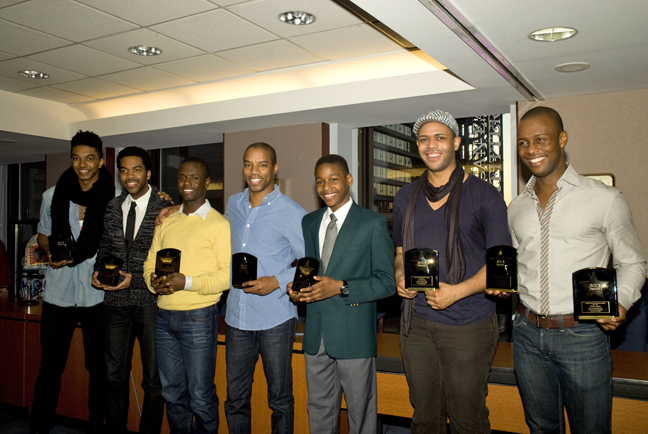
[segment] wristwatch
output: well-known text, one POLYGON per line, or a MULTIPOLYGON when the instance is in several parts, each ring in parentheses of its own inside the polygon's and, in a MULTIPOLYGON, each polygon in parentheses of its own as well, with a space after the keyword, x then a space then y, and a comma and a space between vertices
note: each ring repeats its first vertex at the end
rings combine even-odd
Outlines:
POLYGON ((340 296, 343 297, 348 297, 349 293, 348 286, 348 282, 345 280, 344 279, 342 287, 340 289, 340 296))

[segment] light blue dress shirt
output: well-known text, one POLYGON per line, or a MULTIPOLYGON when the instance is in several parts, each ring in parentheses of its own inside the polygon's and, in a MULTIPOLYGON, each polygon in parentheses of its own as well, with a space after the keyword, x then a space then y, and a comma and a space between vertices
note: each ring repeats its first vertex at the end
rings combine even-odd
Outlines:
MULTIPOLYGON (((64 267, 56 270, 48 267, 46 277, 46 285, 43 295, 43 301, 61 307, 91 307, 103 302, 104 292, 95 288, 91 284, 91 278, 94 271, 96 255, 73 267, 64 267)), ((44 192, 40 213, 40 219, 36 232, 47 236, 51 235, 52 228, 51 211, 51 205, 55 187, 52 187, 44 192)), ((79 218, 79 206, 70 201, 69 216, 69 222, 74 239, 79 239, 81 230, 79 218)))
POLYGON ((295 268, 290 266, 294 260, 304 257, 305 249, 301 221, 306 212, 301 206, 280 192, 276 185, 274 191, 264 197, 260 205, 253 208, 249 200, 249 190, 230 196, 224 215, 230 223, 232 254, 242 252, 254 255, 258 260, 257 277, 275 276, 280 284, 279 288, 264 296, 246 293, 241 289, 233 288, 230 281, 230 291, 227 302, 226 323, 231 326, 243 330, 268 330, 292 318, 297 318, 297 308, 288 298, 286 284, 294 279, 295 268))

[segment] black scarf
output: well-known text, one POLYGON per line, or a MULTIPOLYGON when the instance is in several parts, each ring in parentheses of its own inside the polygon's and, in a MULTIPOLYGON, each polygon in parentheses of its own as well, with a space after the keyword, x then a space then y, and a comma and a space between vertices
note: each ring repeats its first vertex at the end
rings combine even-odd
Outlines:
POLYGON ((72 234, 69 222, 69 202, 71 201, 86 208, 83 226, 79 238, 75 241, 74 254, 74 262, 67 266, 73 267, 92 257, 96 254, 103 232, 104 213, 107 204, 114 196, 115 188, 109 172, 103 165, 99 170, 99 178, 87 192, 81 190, 76 172, 71 167, 64 172, 57 182, 51 205, 52 231, 53 236, 61 235, 66 238, 72 234))
MULTIPOLYGON (((447 275, 446 282, 453 285, 461 282, 465 274, 466 265, 461 238, 459 232, 460 223, 459 216, 464 173, 461 163, 457 161, 456 166, 449 179, 448 183, 440 187, 434 187, 428 180, 428 170, 424 172, 416 182, 414 191, 409 200, 402 229, 403 248, 404 252, 416 247, 414 229, 414 212, 419 192, 422 190, 428 200, 434 203, 439 201, 449 194, 444 214, 444 220, 448 232, 446 248, 447 275)), ((415 312, 415 299, 403 299, 403 325, 402 334, 408 337, 412 318, 415 312)))

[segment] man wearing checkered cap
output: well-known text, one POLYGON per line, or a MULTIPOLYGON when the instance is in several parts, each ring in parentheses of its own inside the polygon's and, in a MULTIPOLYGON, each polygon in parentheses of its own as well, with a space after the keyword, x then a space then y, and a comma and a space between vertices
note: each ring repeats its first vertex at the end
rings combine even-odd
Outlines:
POLYGON ((511 243, 506 220, 506 206, 500 193, 491 185, 465 172, 454 156, 461 142, 458 125, 450 113, 436 110, 420 117, 414 126, 419 154, 427 169, 418 180, 402 188, 395 196, 393 238, 397 250, 394 269, 398 294, 403 298, 403 314, 401 324, 401 349, 414 412, 412 423, 412 433, 446 433, 448 418, 452 433, 490 433, 490 427, 486 405, 487 379, 497 342, 498 332, 494 301, 483 294, 486 287, 486 250, 493 246, 511 243), (435 291, 410 291, 406 289, 403 252, 414 248, 430 248, 439 251, 439 289, 435 291))

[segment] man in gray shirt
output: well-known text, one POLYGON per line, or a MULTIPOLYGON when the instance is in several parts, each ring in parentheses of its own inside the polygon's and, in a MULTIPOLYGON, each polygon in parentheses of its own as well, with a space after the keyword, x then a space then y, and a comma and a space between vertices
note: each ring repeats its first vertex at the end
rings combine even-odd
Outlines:
POLYGON ((627 310, 638 299, 646 277, 646 264, 628 204, 623 196, 617 189, 579 175, 566 161, 565 152, 568 137, 559 114, 551 108, 537 107, 527 112, 521 119, 518 130, 517 146, 520 159, 533 174, 526 187, 510 204, 508 217, 513 246, 518 248, 520 305, 513 322, 514 367, 530 433, 564 432, 563 406, 567 412, 571 433, 611 433, 612 394, 611 359, 608 335, 604 331, 613 331, 624 322, 627 310), (611 254, 617 274, 619 309, 618 317, 587 323, 576 321, 573 314, 572 272, 589 267, 607 267, 611 254))

